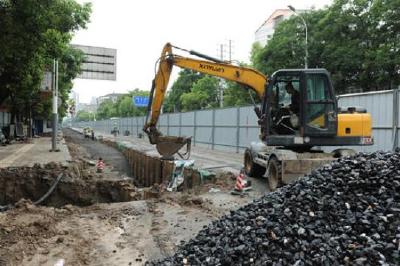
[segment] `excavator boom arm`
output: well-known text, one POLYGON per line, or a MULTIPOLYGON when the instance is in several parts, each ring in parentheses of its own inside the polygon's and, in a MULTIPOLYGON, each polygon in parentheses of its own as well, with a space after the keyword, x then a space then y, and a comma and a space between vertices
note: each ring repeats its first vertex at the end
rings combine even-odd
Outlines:
POLYGON ((237 82, 250 88, 255 91, 260 98, 263 96, 265 89, 265 85, 267 81, 266 76, 254 69, 243 67, 233 65, 225 63, 217 63, 213 62, 182 57, 178 56, 174 56, 172 59, 174 65, 184 68, 190 69, 213 76, 224 78, 224 79, 237 82))
POLYGON ((258 97, 262 98, 264 94, 267 81, 267 77, 261 73, 254 69, 233 65, 193 51, 187 52, 208 59, 202 60, 184 57, 172 53, 173 46, 168 42, 164 47, 159 62, 159 66, 155 78, 154 78, 150 95, 150 100, 148 110, 148 116, 143 130, 148 134, 151 144, 157 144, 158 152, 165 157, 170 157, 180 149, 183 145, 188 144, 189 150, 190 140, 180 137, 162 136, 156 127, 160 114, 172 69, 174 65, 182 68, 189 69, 206 74, 223 78, 227 80, 234 81, 245 86, 255 91, 258 97), (173 142, 177 145, 172 145, 173 142))
POLYGON ((255 91, 258 97, 262 98, 264 94, 267 81, 267 77, 263 74, 255 69, 233 65, 228 63, 216 62, 201 60, 179 56, 172 53, 172 46, 168 42, 164 47, 160 60, 158 70, 154 80, 152 90, 155 90, 152 96, 151 106, 149 109, 150 113, 150 120, 147 127, 156 125, 158 120, 168 84, 171 72, 174 65, 182 68, 189 69, 206 74, 223 78, 227 80, 234 81, 247 87, 255 91))

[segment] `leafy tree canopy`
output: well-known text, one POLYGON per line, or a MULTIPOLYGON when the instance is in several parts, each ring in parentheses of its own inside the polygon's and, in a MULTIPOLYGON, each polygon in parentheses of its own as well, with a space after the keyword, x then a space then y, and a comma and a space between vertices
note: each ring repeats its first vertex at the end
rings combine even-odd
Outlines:
POLYGON ((17 117, 27 117, 30 110, 43 116, 49 116, 50 109, 49 99, 41 99, 39 88, 45 71, 51 69, 53 58, 58 59, 60 68, 59 91, 63 102, 60 112, 62 116, 65 112, 67 96, 72 86, 72 80, 80 71, 79 66, 83 58, 82 53, 73 49, 69 45, 74 32, 86 26, 91 12, 90 4, 79 5, 75 0, 47 0, 43 1, 25 0, 14 1, 10 0, 1 0, 0 5, 0 52, 0 104, 6 98, 13 114, 17 117))
POLYGON ((198 80, 193 84, 193 89, 189 92, 181 94, 180 100, 182 105, 182 111, 188 111, 193 110, 210 108, 214 108, 218 106, 218 93, 220 86, 219 82, 220 84, 219 79, 207 75, 202 78, 198 80))
POLYGON ((77 112, 76 117, 75 116, 76 121, 80 122, 81 121, 93 121, 95 118, 94 114, 91 113, 87 111, 81 110, 77 112))
MULTIPOLYGON (((310 68, 322 67, 331 72, 334 85, 337 91, 342 93, 351 88, 357 88, 365 91, 386 89, 390 89, 400 84, 400 14, 399 10, 400 0, 335 0, 331 6, 325 9, 312 11, 302 14, 308 26, 308 47, 309 55, 308 62, 310 68)), ((265 47, 253 46, 251 59, 254 66, 264 73, 271 74, 275 71, 282 68, 300 68, 304 67, 305 42, 303 25, 298 16, 293 17, 279 24, 274 34, 265 47)))
POLYGON ((135 96, 149 96, 149 91, 139 90, 141 89, 136 89, 131 91, 127 94, 119 97, 115 102, 109 99, 102 102, 98 107, 96 115, 96 119, 107 119, 113 117, 123 117, 142 116, 146 114, 147 107, 138 107, 134 106, 132 99, 135 96))
POLYGON ((189 69, 182 69, 179 73, 177 80, 173 84, 164 102, 164 112, 178 112, 182 110, 182 106, 181 97, 184 93, 189 93, 191 90, 195 82, 204 76, 203 74, 193 71, 189 69))

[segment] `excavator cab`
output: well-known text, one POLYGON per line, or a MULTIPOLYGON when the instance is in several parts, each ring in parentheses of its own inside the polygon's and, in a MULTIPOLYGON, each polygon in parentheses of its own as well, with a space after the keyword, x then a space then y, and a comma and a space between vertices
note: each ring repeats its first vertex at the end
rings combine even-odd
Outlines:
POLYGON ((265 117, 260 123, 262 129, 262 140, 268 144, 274 146, 297 147, 301 146, 307 148, 314 146, 318 139, 330 139, 337 134, 337 103, 328 72, 324 69, 286 69, 277 71, 273 74, 267 86, 264 101, 262 106, 265 117))

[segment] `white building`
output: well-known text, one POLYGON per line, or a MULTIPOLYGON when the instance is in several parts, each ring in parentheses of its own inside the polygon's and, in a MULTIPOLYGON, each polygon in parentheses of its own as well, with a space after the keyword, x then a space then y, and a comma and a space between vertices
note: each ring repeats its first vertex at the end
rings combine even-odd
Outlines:
MULTIPOLYGON (((273 12, 263 24, 256 30, 255 35, 255 42, 258 42, 261 46, 265 46, 267 42, 271 39, 276 28, 279 24, 281 22, 286 19, 290 17, 295 14, 289 9, 278 9, 273 12)), ((301 13, 307 11, 305 10, 296 10, 296 12, 301 13)))
POLYGON ((92 97, 90 103, 90 104, 95 105, 97 105, 97 97, 93 96, 92 97))
POLYGON ((78 112, 80 110, 79 106, 80 108, 79 94, 77 92, 73 91, 71 92, 72 96, 71 94, 72 97, 70 97, 74 100, 75 104, 75 112, 78 112))
POLYGON ((114 103, 117 102, 118 98, 123 96, 127 94, 119 93, 112 93, 110 94, 106 94, 108 95, 101 96, 97 98, 97 105, 99 105, 106 100, 110 100, 114 103))

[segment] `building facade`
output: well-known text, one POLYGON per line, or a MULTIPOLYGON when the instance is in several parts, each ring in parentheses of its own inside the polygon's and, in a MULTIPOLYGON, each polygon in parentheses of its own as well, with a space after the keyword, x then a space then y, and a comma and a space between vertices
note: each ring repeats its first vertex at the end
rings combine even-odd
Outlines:
MULTIPOLYGON (((255 42, 258 42, 261 46, 265 46, 267 43, 272 37, 276 28, 281 22, 295 14, 289 9, 278 9, 273 12, 263 24, 256 30, 255 35, 255 42)), ((301 13, 307 11, 305 10, 296 10, 296 12, 301 13)))
POLYGON ((120 93, 113 93, 109 94, 106 95, 102 96, 101 96, 97 98, 97 105, 99 105, 103 102, 107 100, 111 100, 114 104, 118 99, 118 98, 123 96, 126 94, 120 93))

